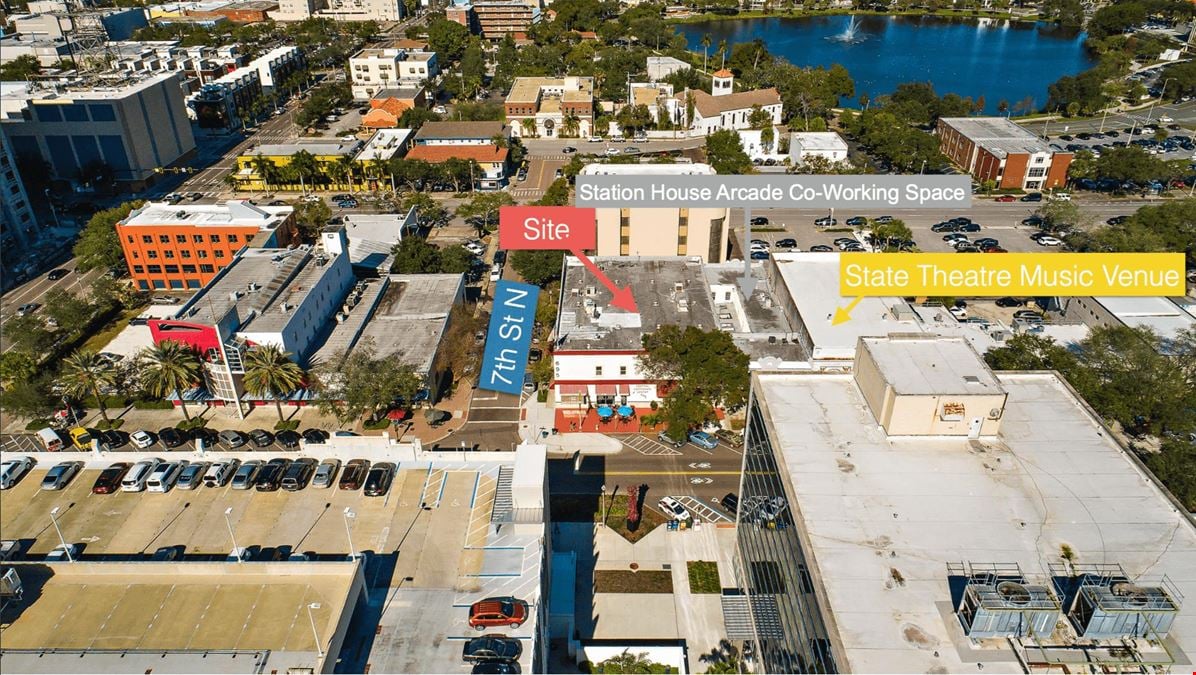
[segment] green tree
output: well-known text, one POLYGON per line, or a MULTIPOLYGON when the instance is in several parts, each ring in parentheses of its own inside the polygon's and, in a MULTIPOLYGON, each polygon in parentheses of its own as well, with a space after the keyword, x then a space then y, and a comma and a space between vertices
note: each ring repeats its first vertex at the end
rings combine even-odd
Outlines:
POLYGON ((497 225, 499 209, 504 206, 510 206, 515 205, 515 201, 507 192, 483 192, 474 194, 468 201, 461 204, 456 210, 456 215, 463 218, 477 229, 480 236, 497 225))
POLYGON ((902 242, 912 240, 913 236, 910 228, 901 219, 894 219, 890 222, 871 225, 874 243, 887 251, 897 250, 902 242))
POLYGON ((470 41, 470 32, 466 27, 458 23, 441 18, 437 18, 429 22, 427 29, 427 39, 430 49, 434 51, 446 62, 456 61, 462 57, 470 41))
POLYGON ((732 130, 719 130, 707 136, 705 148, 707 161, 719 175, 749 174, 754 172, 751 160, 743 149, 738 133, 732 130))
POLYGON ((675 325, 666 325, 642 337, 644 352, 639 360, 641 369, 651 378, 676 385, 666 397, 662 414, 668 423, 670 433, 678 438, 687 430, 712 418, 715 406, 734 411, 746 403, 748 391, 748 356, 735 345, 728 333, 716 330, 704 330, 691 326, 681 328, 675 325))
POLYGON ((0 388, 7 388, 19 382, 33 379, 39 371, 37 360, 25 352, 14 350, 10 350, 0 354, 0 388))
POLYGON ((771 113, 757 105, 753 105, 748 117, 748 121, 751 129, 760 130, 773 125, 773 119, 771 113))
POLYGON ((511 253, 510 261, 513 269, 527 282, 543 287, 547 284, 560 278, 564 252, 557 250, 519 250, 511 253))
POLYGON ((63 360, 63 367, 58 381, 65 394, 80 399, 90 396, 93 397, 105 422, 109 422, 105 400, 102 394, 102 390, 115 384, 116 380, 114 369, 109 361, 98 356, 96 352, 89 350, 78 350, 63 360))
POLYGON ((0 64, 0 81, 21 81, 26 80, 41 73, 42 67, 40 62, 36 56, 29 54, 25 54, 5 63, 0 64))
POLYGON ((162 399, 177 393, 185 419, 191 420, 184 394, 200 381, 201 368, 199 355, 190 346, 171 340, 165 340, 142 351, 140 355, 140 360, 143 376, 143 385, 147 392, 162 399))
POLYGON ((446 225, 451 219, 450 215, 441 203, 425 193, 417 192, 405 194, 401 202, 401 211, 406 212, 413 208, 416 209, 416 215, 417 223, 420 228, 431 228, 446 225))
POLYGON ((282 398, 303 386, 305 379, 305 374, 302 368, 292 359, 292 355, 276 345, 265 344, 253 347, 244 356, 245 373, 243 377, 243 384, 249 393, 260 398, 271 397, 275 402, 280 422, 284 420, 281 403, 282 398))
POLYGON ((329 206, 322 200, 317 201, 304 201, 299 203, 295 210, 296 223, 300 238, 306 242, 313 242, 318 239, 321 231, 332 217, 332 212, 329 206))
POLYGON ((471 269, 475 257, 461 245, 448 246, 440 250, 439 273, 461 274, 466 272, 471 269))
POLYGON ((425 386, 423 377, 410 365, 393 356, 378 358, 372 343, 368 339, 346 356, 342 353, 314 371, 314 382, 321 392, 320 411, 336 416, 341 423, 347 424, 368 414, 372 416, 399 402, 411 407, 417 393, 425 386))
POLYGON ((549 186, 542 197, 535 204, 546 206, 565 206, 569 205, 570 190, 568 180, 563 177, 554 180, 549 186))
POLYGON ((119 239, 114 226, 145 202, 139 201, 131 201, 116 207, 96 212, 81 231, 72 251, 78 259, 76 272, 81 273, 94 269, 108 269, 126 263, 119 239))
POLYGON ((420 236, 406 236, 392 250, 394 257, 391 269, 391 273, 406 274, 427 274, 440 273, 442 262, 440 249, 420 236))
POLYGON ((300 182, 304 194, 306 194, 308 188, 313 185, 313 180, 319 171, 319 166, 317 160, 311 153, 306 150, 299 150, 290 157, 287 167, 293 171, 300 182))
POLYGON ((673 671, 670 667, 650 660, 647 652, 632 653, 629 649, 622 653, 596 664, 595 672, 606 674, 621 674, 668 673, 673 671))
POLYGON ((653 124, 653 119, 649 108, 645 105, 626 105, 617 112, 615 120, 625 136, 638 132, 647 128, 653 124))

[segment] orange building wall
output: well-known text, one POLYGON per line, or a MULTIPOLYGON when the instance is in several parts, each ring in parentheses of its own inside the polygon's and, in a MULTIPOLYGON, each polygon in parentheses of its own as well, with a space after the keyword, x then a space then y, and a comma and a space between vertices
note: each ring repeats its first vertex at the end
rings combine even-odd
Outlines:
MULTIPOLYGON (((130 275, 137 287, 144 290, 163 289, 197 289, 203 287, 222 269, 229 264, 237 252, 249 244, 260 231, 257 226, 239 226, 199 227, 191 225, 154 226, 117 224, 116 229, 130 275), (152 271, 155 264, 158 271, 152 271)), ((282 246, 289 244, 293 234, 294 222, 293 218, 277 230, 277 245, 282 246)))
POLYGON ((1052 156, 1050 165, 1044 185, 1047 188, 1056 188, 1065 186, 1067 178, 1067 172, 1074 156, 1068 153, 1057 153, 1052 156))
POLYGON ((1029 154, 1019 153, 1010 153, 1006 158, 1004 172, 999 187, 1008 189, 1019 188, 1023 188, 1030 158, 1029 154))

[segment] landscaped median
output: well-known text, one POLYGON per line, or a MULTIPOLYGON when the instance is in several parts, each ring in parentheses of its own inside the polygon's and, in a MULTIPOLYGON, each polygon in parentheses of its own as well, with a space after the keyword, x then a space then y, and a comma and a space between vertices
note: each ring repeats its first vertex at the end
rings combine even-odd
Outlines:
MULTIPOLYGON (((608 528, 632 543, 637 542, 657 527, 666 522, 665 517, 645 504, 638 526, 633 529, 629 529, 627 518, 629 501, 627 495, 617 495, 612 498, 608 496, 605 501, 606 515, 605 523, 608 528)), ((603 499, 601 494, 558 494, 550 497, 551 519, 555 522, 603 522, 603 499)))

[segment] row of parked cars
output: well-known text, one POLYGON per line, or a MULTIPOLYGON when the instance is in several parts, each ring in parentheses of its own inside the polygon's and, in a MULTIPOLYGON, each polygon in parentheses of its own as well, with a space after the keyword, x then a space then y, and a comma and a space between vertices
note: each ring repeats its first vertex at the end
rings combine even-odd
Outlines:
MULTIPOLYGON (((110 451, 132 444, 136 449, 146 450, 159 443, 166 449, 175 449, 189 442, 202 442, 207 449, 219 447, 231 450, 251 445, 258 448, 270 448, 276 444, 287 449, 297 449, 302 441, 317 444, 325 442, 331 435, 326 431, 313 428, 299 432, 287 430, 275 433, 262 429, 255 429, 246 433, 235 430, 217 431, 203 427, 184 430, 173 427, 166 427, 154 432, 142 429, 129 433, 118 430, 100 430, 76 427, 67 431, 67 439, 63 439, 55 430, 48 428, 39 431, 37 435, 47 452, 65 450, 68 443, 79 450, 86 451, 91 450, 92 441, 97 440, 110 451)), ((339 431, 335 435, 356 435, 351 432, 339 431)))
MULTIPOLYGON (((472 673, 484 673, 507 674, 520 672, 518 661, 523 652, 522 641, 500 633, 488 633, 468 640, 463 645, 462 658, 465 662, 473 664, 472 673)), ((470 627, 480 630, 497 627, 519 628, 530 617, 530 607, 526 601, 510 596, 487 597, 471 605, 468 620, 470 627)))
MULTIPOLYGON (((147 458, 134 463, 122 462, 113 463, 100 472, 91 490, 95 494, 111 494, 117 492, 143 492, 166 493, 173 489, 192 490, 202 487, 215 488, 229 486, 236 491, 254 489, 261 492, 302 490, 310 485, 315 488, 330 488, 335 485, 342 490, 362 490, 366 496, 385 496, 393 483, 396 465, 388 462, 371 463, 363 459, 350 460, 342 467, 339 460, 330 459, 319 462, 312 458, 257 460, 240 461, 235 459, 213 462, 166 461, 160 458, 147 458)), ((65 489, 84 466, 82 462, 68 461, 56 464, 46 473, 39 489, 53 491, 65 489)), ((4 462, 0 467, 0 489, 9 489, 18 483, 36 464, 30 457, 19 457, 4 462)))

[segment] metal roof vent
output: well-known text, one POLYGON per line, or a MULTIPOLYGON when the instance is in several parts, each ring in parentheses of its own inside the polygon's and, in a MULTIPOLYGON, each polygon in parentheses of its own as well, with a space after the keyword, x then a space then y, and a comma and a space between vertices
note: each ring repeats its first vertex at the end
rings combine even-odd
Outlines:
POLYGON ((956 613, 967 637, 973 639, 1047 636, 1051 634, 1061 612, 1059 604, 1048 586, 1028 583, 1017 564, 983 563, 948 563, 949 584, 953 589, 962 585, 962 591, 955 601, 956 613))
POLYGON ((1070 569, 1057 564, 1052 566, 1055 587, 1064 597, 1068 618, 1079 637, 1086 639, 1118 639, 1135 637, 1159 640, 1167 635, 1180 609, 1183 596, 1166 575, 1154 582, 1147 583, 1141 579, 1131 579, 1119 564, 1100 564, 1078 565, 1070 569))

